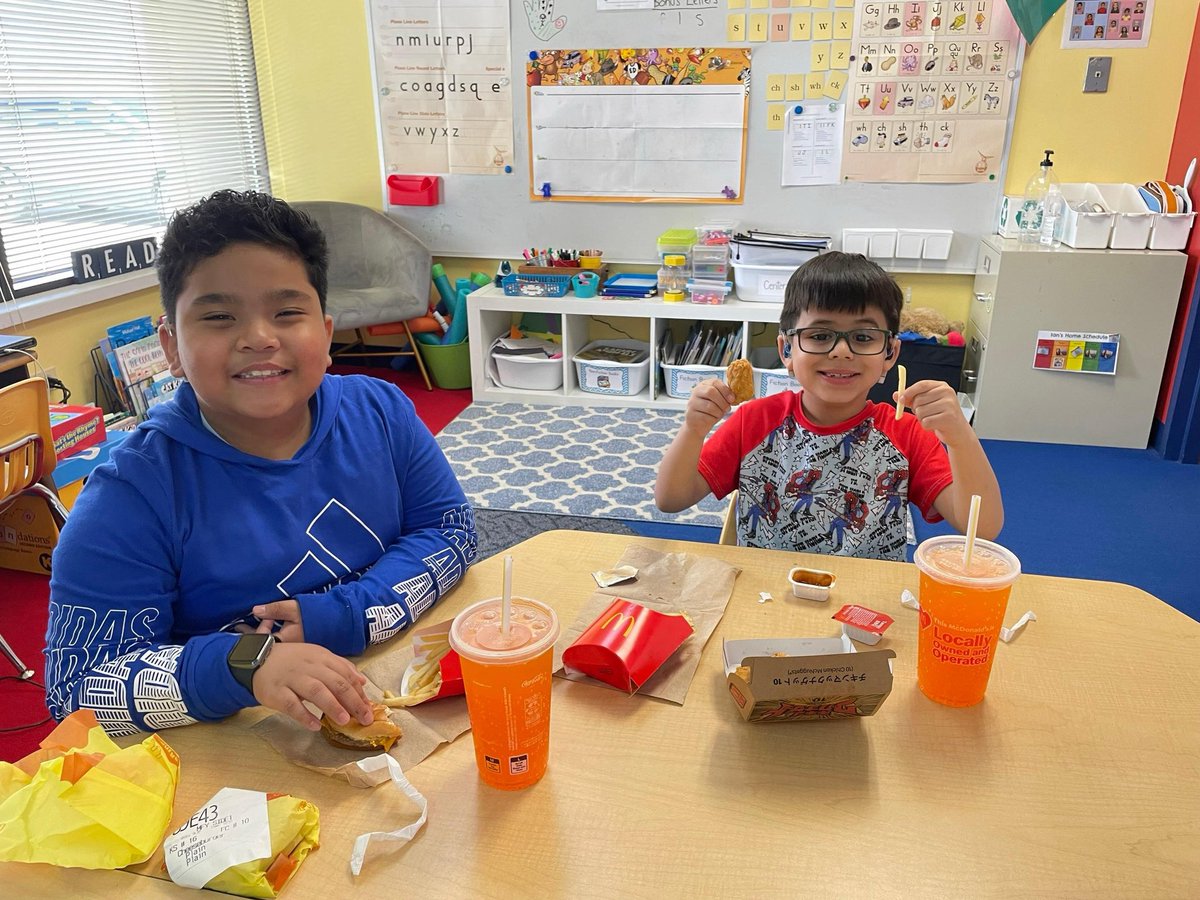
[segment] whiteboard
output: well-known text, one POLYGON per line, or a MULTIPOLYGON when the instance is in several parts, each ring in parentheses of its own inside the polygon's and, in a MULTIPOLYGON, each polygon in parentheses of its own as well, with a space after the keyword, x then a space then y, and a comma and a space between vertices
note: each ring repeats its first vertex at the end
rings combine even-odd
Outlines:
MULTIPOLYGON (((389 206, 382 168, 380 174, 384 209, 439 255, 520 260, 523 247, 601 247, 608 262, 656 264, 656 237, 666 229, 691 227, 708 219, 733 221, 741 228, 827 233, 839 249, 844 228, 950 229, 955 233, 948 260, 879 260, 891 271, 974 274, 979 240, 992 232, 1003 189, 1005 169, 1002 165, 992 182, 973 184, 907 184, 848 182, 835 185, 780 186, 784 132, 767 130, 766 75, 808 70, 809 42, 739 42, 753 51, 744 196, 738 200, 684 205, 648 202, 558 202, 530 198, 525 64, 531 50, 653 46, 694 47, 727 46, 727 3, 714 0, 650 0, 660 8, 598 12, 596 0, 529 0, 532 12, 526 13, 525 0, 510 0, 515 158, 510 175, 442 175, 440 204, 429 207, 389 206), (530 26, 529 15, 536 16, 543 41, 530 26)), ((1024 44, 1008 75, 1015 94, 1024 44)), ((1010 137, 1015 103, 1009 106, 1008 132, 1010 137)))

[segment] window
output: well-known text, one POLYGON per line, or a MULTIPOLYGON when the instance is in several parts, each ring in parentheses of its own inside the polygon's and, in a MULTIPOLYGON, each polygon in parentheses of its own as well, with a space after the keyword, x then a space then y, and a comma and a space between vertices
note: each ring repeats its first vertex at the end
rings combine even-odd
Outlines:
POLYGON ((5 261, 17 297, 72 281, 70 252, 160 234, 172 211, 220 188, 269 189, 246 0, 5 0, 0 7, 0 261, 5 261))

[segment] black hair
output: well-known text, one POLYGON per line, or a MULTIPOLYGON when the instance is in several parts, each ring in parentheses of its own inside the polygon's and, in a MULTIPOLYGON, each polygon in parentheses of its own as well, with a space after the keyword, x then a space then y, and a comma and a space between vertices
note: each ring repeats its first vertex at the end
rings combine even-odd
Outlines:
POLYGON ((329 257, 326 240, 320 228, 310 216, 267 194, 255 191, 220 190, 186 208, 176 211, 168 223, 156 261, 156 266, 164 311, 169 322, 174 322, 178 298, 187 278, 199 263, 218 254, 233 244, 248 243, 278 249, 292 254, 303 263, 308 279, 318 296, 322 312, 326 309, 328 261, 329 257))
POLYGON ((876 308, 883 313, 887 329, 894 334, 898 334, 903 297, 896 281, 878 265, 862 255, 831 251, 819 255, 800 266, 791 276, 786 287, 780 322, 781 331, 794 327, 802 313, 811 310, 857 314, 876 308))

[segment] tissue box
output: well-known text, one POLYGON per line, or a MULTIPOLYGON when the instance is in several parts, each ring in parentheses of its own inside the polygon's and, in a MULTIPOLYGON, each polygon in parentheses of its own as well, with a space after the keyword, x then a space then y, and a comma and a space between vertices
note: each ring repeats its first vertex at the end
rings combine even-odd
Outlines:
POLYGON ((750 722, 804 721, 869 716, 875 713, 892 690, 894 650, 857 651, 845 634, 833 638, 724 640, 723 651, 728 690, 743 720, 750 722))

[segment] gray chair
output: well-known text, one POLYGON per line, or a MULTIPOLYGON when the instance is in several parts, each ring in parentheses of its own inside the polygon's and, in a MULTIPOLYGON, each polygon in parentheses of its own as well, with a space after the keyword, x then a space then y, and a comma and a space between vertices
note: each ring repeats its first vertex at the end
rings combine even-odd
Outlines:
POLYGON ((305 201, 290 204, 313 218, 325 233, 330 253, 327 309, 337 331, 354 330, 356 342, 333 352, 333 358, 413 356, 428 389, 432 388, 426 369, 406 320, 428 314, 431 283, 431 254, 418 239, 399 224, 377 210, 356 204, 330 201, 305 201), (406 349, 382 351, 368 349, 366 330, 369 326, 401 322, 408 344, 406 349))

